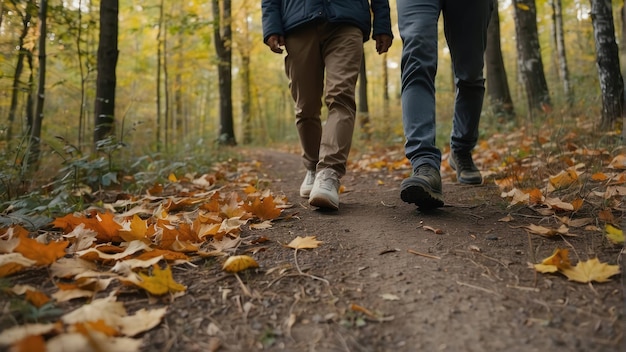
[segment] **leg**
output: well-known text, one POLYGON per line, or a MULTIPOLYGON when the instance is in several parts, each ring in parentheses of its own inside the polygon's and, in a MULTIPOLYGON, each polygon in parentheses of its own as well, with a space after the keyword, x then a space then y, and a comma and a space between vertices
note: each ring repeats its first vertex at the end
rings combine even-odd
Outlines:
POLYGON ((328 118, 323 128, 320 150, 320 161, 317 169, 331 168, 337 172, 340 178, 346 173, 346 166, 353 136, 356 112, 355 90, 363 52, 363 41, 362 32, 356 26, 331 24, 327 23, 322 25, 324 36, 322 47, 322 54, 326 69, 326 89, 325 102, 328 108, 328 118))
POLYGON ((404 132, 406 138, 405 149, 406 156, 410 160, 414 170, 425 163, 439 170, 441 159, 441 153, 435 144, 436 129, 435 102, 435 86, 434 82, 437 69, 437 51, 438 33, 437 26, 440 10, 440 0, 398 0, 397 4, 399 29, 403 44, 401 67, 402 73, 402 93, 401 97, 404 132))
POLYGON ((451 55, 457 88, 456 93, 453 122, 453 128, 451 136, 451 147, 455 152, 468 153, 475 147, 478 137, 478 129, 485 91, 483 71, 484 63, 484 54, 486 46, 487 28, 493 6, 493 0, 447 0, 442 10, 444 21, 444 29, 451 55))
POLYGON ((286 38, 286 47, 287 55, 285 59, 285 70, 290 81, 289 86, 295 105, 296 125, 303 152, 303 162, 307 170, 314 170, 319 160, 320 143, 322 134, 322 127, 320 119, 323 89, 324 67, 320 51, 320 42, 316 26, 310 25, 288 34, 286 38))

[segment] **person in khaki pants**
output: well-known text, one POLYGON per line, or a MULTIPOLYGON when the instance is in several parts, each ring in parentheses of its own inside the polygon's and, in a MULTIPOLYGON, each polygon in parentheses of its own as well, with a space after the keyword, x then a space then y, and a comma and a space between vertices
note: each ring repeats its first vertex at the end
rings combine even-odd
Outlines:
POLYGON ((309 199, 309 204, 316 207, 337 210, 339 206, 339 179, 345 175, 348 156, 350 151, 356 114, 355 89, 363 52, 363 42, 368 41, 371 32, 379 54, 387 52, 392 43, 390 12, 388 0, 262 0, 262 17, 264 41, 272 51, 279 54, 286 50, 285 71, 290 81, 289 86, 295 105, 296 125, 301 143, 303 162, 307 171, 300 188, 300 195, 309 199), (322 97, 328 109, 328 118, 323 126, 321 119, 322 97))

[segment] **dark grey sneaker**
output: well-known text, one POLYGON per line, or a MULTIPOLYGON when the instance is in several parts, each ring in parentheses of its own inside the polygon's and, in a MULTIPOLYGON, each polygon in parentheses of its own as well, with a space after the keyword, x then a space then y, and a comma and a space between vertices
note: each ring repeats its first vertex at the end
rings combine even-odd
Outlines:
POLYGON ((482 184, 482 177, 480 172, 474 163, 472 157, 471 152, 465 152, 465 153, 450 151, 449 163, 452 169, 456 171, 457 177, 458 182, 465 184, 482 184))
POLYGON ((422 165, 415 170, 413 175, 403 180, 401 184, 401 198, 404 202, 414 204, 423 209, 432 209, 444 206, 442 191, 441 177, 438 170, 428 165, 422 165))

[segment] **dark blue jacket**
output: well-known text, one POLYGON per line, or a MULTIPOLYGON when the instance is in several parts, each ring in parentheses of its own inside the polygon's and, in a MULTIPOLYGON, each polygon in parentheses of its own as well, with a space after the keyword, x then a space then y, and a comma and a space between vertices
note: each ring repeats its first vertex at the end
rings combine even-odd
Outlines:
POLYGON ((262 18, 264 42, 266 42, 269 36, 275 34, 283 36, 288 35, 289 31, 303 24, 322 19, 334 23, 347 23, 357 26, 363 33, 364 41, 368 41, 372 28, 372 20, 370 14, 370 1, 371 1, 371 12, 373 16, 373 36, 384 34, 392 36, 389 4, 388 0, 268 0, 262 0, 262 18))

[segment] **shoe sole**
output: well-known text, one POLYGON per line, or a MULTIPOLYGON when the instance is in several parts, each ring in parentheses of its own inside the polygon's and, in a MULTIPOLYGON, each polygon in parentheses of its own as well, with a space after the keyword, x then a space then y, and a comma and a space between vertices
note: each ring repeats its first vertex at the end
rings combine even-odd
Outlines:
POLYGON ((304 192, 300 191, 300 196, 303 198, 308 199, 310 195, 310 191, 306 192, 304 192))
POLYGON ((442 194, 438 193, 419 183, 419 181, 410 180, 409 182, 405 182, 406 180, 402 182, 401 189, 401 198, 404 202, 417 205, 419 208, 426 209, 433 209, 443 207, 444 203, 442 194))
POLYGON ((338 210, 338 204, 333 203, 332 201, 324 197, 319 196, 315 196, 309 199, 309 205, 321 208, 333 210, 338 210))

